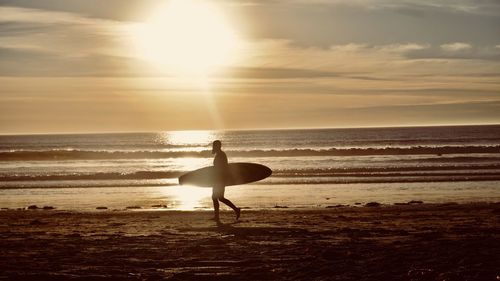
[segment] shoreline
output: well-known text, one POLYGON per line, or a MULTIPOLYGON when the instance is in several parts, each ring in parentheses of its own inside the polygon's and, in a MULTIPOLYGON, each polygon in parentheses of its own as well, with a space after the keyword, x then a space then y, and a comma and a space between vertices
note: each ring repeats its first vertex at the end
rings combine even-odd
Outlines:
MULTIPOLYGON (((450 179, 448 174, 446 178, 431 178, 427 179, 423 178, 414 179, 410 178, 406 179, 386 179, 382 180, 376 179, 371 180, 369 179, 351 180, 347 181, 343 180, 330 180, 311 182, 298 182, 294 181, 286 182, 263 182, 251 183, 255 186, 268 186, 301 185, 316 185, 337 184, 347 185, 370 184, 402 184, 413 183, 417 184, 434 183, 458 183, 463 182, 467 183, 482 182, 500 182, 500 175, 493 174, 479 175, 470 175, 466 174, 457 176, 464 176, 450 179)), ((120 185, 114 184, 109 184, 75 185, 61 186, 53 185, 55 181, 51 180, 42 180, 37 183, 48 183, 51 185, 28 185, 18 186, 14 185, 10 186, 5 184, 10 183, 33 183, 28 181, 6 181, 0 182, 4 186, 0 186, 0 189, 5 190, 41 189, 57 189, 66 188, 70 189, 101 188, 130 188, 153 187, 175 187, 180 185, 176 182, 168 183, 144 183, 136 184, 124 183, 120 185)), ((163 180, 160 178, 155 178, 153 179, 138 179, 141 180, 163 180)), ((168 178, 167 180, 177 181, 177 178, 168 178)), ((79 178, 74 181, 81 181, 79 178)))
POLYGON ((500 252, 500 202, 461 204, 420 204, 371 207, 347 207, 312 209, 289 209, 243 210, 241 221, 235 221, 232 212, 225 211, 221 213, 222 226, 210 221, 212 211, 148 211, 144 210, 122 211, 82 212, 58 210, 41 211, 31 210, 0 210, 0 252, 4 260, 0 264, 0 278, 10 280, 225 280, 468 280, 495 280, 500 274, 496 261, 500 252))
MULTIPOLYGON (((375 208, 384 209, 402 207, 412 207, 425 209, 428 208, 437 208, 450 206, 471 205, 493 205, 500 204, 500 202, 495 200, 487 201, 479 201, 457 202, 453 201, 437 203, 428 203, 418 200, 414 200, 407 202, 398 202, 390 204, 373 201, 371 202, 361 202, 353 204, 336 204, 321 206, 316 206, 290 207, 286 205, 277 205, 270 207, 248 207, 244 206, 240 209, 250 212, 279 211, 297 211, 312 212, 326 210, 336 210, 341 209, 346 210, 364 208, 375 208)), ((12 208, 6 207, 0 207, 0 212, 56 212, 60 212, 76 214, 111 213, 142 212, 146 213, 150 212, 154 213, 185 212, 212 212, 214 207, 196 207, 193 209, 178 209, 164 205, 160 205, 148 207, 138 206, 129 206, 122 208, 110 208, 103 206, 98 206, 94 209, 63 209, 56 206, 36 205, 30 205, 25 207, 16 207, 12 208)), ((231 209, 225 205, 220 206, 222 212, 231 212, 231 209)))
MULTIPOLYGON (((498 181, 482 182, 426 183, 390 184, 346 184, 332 185, 328 184, 308 185, 253 185, 239 186, 226 189, 226 196, 232 200, 237 206, 255 209, 272 209, 276 207, 288 207, 288 209, 321 208, 330 208, 340 205, 363 205, 370 202, 377 202, 384 205, 403 204, 414 201, 421 201, 427 204, 454 202, 460 203, 481 202, 500 202, 500 191, 498 187, 498 181)), ((128 207, 139 207, 143 209, 158 209, 152 206, 161 206, 168 210, 175 210, 212 209, 211 188, 201 188, 177 186, 166 187, 162 186, 149 186, 138 188, 119 188, 115 187, 103 188, 92 187, 86 188, 20 189, 8 189, 0 190, 0 208, 26 208, 31 205, 37 205, 38 207, 51 206, 59 210, 86 211, 95 211, 97 207, 106 207, 111 210, 122 210, 128 207)))

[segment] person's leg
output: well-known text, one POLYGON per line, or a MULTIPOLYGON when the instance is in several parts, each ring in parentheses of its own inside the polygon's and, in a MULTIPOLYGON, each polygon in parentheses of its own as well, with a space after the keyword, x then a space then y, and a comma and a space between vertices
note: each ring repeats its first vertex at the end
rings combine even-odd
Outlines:
POLYGON ((212 198, 213 202, 214 210, 214 218, 215 220, 219 220, 219 203, 217 198, 212 198))
POLYGON ((228 206, 232 208, 234 211, 236 215, 236 219, 239 219, 241 213, 241 209, 235 206, 230 200, 225 198, 226 197, 221 197, 223 198, 219 198, 220 201, 224 203, 228 206))
POLYGON ((217 187, 213 187, 212 192, 212 198, 214 209, 214 220, 218 221, 219 219, 219 201, 218 203, 219 198, 219 194, 220 192, 217 187))
POLYGON ((219 200, 234 210, 238 209, 230 200, 224 197, 220 198, 219 199, 219 200))
POLYGON ((218 199, 222 202, 228 206, 233 209, 236 214, 236 219, 239 219, 241 211, 241 209, 235 206, 230 200, 225 198, 224 195, 225 191, 225 187, 221 187, 219 195, 220 195, 218 199))

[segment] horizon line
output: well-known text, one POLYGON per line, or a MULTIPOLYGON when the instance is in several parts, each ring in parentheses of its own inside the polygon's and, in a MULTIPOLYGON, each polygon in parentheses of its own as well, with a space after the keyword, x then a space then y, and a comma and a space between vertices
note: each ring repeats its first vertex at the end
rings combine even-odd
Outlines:
POLYGON ((402 125, 384 125, 362 126, 347 126, 325 127, 288 127, 266 128, 244 128, 236 129, 238 128, 220 129, 196 129, 174 130, 162 130, 132 131, 134 130, 126 131, 99 131, 77 132, 58 132, 22 133, 0 133, 0 136, 19 136, 42 135, 82 135, 87 134, 91 135, 104 134, 120 134, 143 133, 175 132, 202 131, 228 132, 249 131, 267 131, 306 130, 316 130, 339 129, 367 129, 371 128, 375 129, 392 128, 407 128, 430 127, 456 127, 479 126, 495 126, 500 125, 500 123, 472 123, 468 124, 424 124, 402 125))

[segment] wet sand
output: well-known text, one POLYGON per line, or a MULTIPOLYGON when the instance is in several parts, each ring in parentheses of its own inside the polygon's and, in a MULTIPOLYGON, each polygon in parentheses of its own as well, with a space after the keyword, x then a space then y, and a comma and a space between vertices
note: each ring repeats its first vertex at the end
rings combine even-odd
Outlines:
POLYGON ((370 207, 335 207, 326 209, 304 210, 277 209, 273 210, 244 210, 240 221, 235 223, 232 212, 223 212, 222 217, 223 225, 217 226, 210 218, 213 213, 204 211, 189 212, 173 211, 101 211, 81 213, 56 210, 0 210, 0 280, 319 280, 498 280, 500 273, 500 204, 477 203, 473 204, 428 204, 370 207))

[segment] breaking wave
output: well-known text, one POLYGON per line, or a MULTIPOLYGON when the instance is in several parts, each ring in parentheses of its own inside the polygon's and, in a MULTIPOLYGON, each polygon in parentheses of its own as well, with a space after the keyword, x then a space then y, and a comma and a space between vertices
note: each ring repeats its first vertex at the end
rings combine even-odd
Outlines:
MULTIPOLYGON (((341 168, 313 169, 277 169, 273 171, 273 176, 264 182, 265 184, 290 183, 297 183, 298 179, 304 183, 319 183, 362 182, 383 182, 380 178, 384 178, 385 182, 389 179, 400 181, 403 179, 408 179, 412 181, 417 181, 416 177, 424 181, 441 178, 455 179, 471 177, 488 179, 495 178, 500 178, 500 164, 478 164, 472 165, 451 165, 447 166, 437 165, 433 165, 414 167, 399 167, 395 166, 385 167, 341 168)), ((181 175, 188 171, 136 171, 128 173, 109 172, 77 173, 37 174, 0 174, 0 182, 45 181, 68 181, 91 180, 149 180, 176 179, 181 175)))
MULTIPOLYGON (((489 154, 496 153, 500 153, 500 145, 494 146, 426 146, 404 147, 368 148, 341 148, 319 149, 298 149, 270 150, 230 150, 226 151, 230 157, 293 157, 316 156, 359 156, 382 155, 427 155, 463 154, 480 153, 489 154)), ((66 160, 89 159, 149 159, 172 158, 194 157, 201 158, 208 158, 212 157, 210 150, 194 151, 103 151, 81 150, 61 150, 31 151, 21 150, 19 151, 0 152, 0 161, 43 160, 66 160)))

